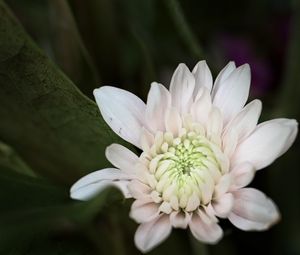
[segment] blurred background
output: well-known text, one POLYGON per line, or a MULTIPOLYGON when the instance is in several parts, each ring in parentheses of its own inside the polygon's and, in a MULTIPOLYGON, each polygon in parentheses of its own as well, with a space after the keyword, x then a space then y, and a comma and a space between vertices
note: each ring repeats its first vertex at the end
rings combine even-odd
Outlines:
MULTIPOLYGON (((93 89, 105 85, 111 85, 126 89, 145 99, 152 80, 168 85, 173 71, 180 62, 185 62, 191 69, 199 60, 206 59, 215 76, 231 59, 238 65, 250 63, 252 76, 251 99, 258 98, 263 101, 263 114, 260 121, 275 117, 300 118, 300 1, 278 0, 229 1, 165 0, 69 0, 0 0, 0 224, 0 254, 114 254, 118 255, 139 254, 133 243, 133 236, 137 225, 128 216, 131 201, 124 201, 117 191, 110 189, 89 202, 72 201, 69 197, 69 187, 81 176, 110 165, 104 158, 105 147, 113 142, 123 142, 111 132, 101 118, 92 96, 93 89)), ((225 220, 220 222, 225 231, 225 236, 219 244, 212 246, 204 246, 192 238, 188 231, 174 230, 168 240, 148 254, 191 254, 195 255, 224 254, 300 254, 300 192, 299 137, 293 147, 270 167, 258 172, 252 186, 260 189, 276 202, 282 214, 282 220, 268 232, 243 232, 235 228, 225 220)))

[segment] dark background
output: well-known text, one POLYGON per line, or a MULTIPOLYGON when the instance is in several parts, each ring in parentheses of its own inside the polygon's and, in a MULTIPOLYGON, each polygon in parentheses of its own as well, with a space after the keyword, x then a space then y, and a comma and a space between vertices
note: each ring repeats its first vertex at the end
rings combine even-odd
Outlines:
MULTIPOLYGON (((173 71, 180 62, 185 62, 191 69, 199 60, 206 59, 215 76, 228 61, 233 60, 239 65, 249 62, 252 75, 251 98, 261 98, 264 107, 261 121, 272 118, 283 117, 300 119, 300 1, 275 0, 229 1, 167 0, 69 0, 8 0, 0 2, 0 235, 0 254, 139 254, 133 243, 133 236, 137 225, 128 217, 130 201, 124 201, 114 189, 105 192, 89 202, 76 202, 69 200, 69 186, 86 173, 109 166, 104 157, 104 148, 113 142, 121 142, 102 120, 92 96, 93 89, 105 85, 117 86, 130 91, 145 99, 152 80, 168 85, 173 71)), ((293 147, 270 167, 258 172, 252 186, 260 189, 276 202, 282 214, 282 220, 268 232, 242 232, 225 221, 220 222, 225 231, 225 237, 219 244, 212 246, 203 246, 192 238, 188 231, 175 230, 167 241, 149 254, 282 254, 292 255, 300 254, 300 195, 299 138, 293 147)))

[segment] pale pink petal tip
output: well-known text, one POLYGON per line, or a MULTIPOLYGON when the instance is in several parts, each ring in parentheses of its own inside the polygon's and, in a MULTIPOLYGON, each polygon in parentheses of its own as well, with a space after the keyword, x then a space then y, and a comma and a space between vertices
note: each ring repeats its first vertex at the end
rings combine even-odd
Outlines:
POLYGON ((145 253, 151 250, 157 246, 161 243, 170 235, 172 227, 171 226, 169 219, 169 217, 163 214, 162 214, 153 220, 146 223, 142 223, 138 228, 135 234, 134 240, 136 245, 139 250, 145 253))
POLYGON ((234 194, 235 199, 234 206, 232 212, 228 217, 232 224, 238 228, 247 231, 255 230, 258 231, 266 230, 280 220, 280 214, 278 209, 272 200, 268 198, 265 194, 258 190, 251 188, 246 188, 238 190, 234 194))
POLYGON ((139 98, 133 94, 127 91, 117 88, 109 86, 104 86, 93 91, 94 95, 102 116, 106 123, 110 126, 112 130, 122 138, 127 141, 140 148, 139 141, 141 127, 146 125, 144 118, 146 106, 144 102, 139 98), (131 131, 135 130, 135 132, 131 131))
POLYGON ((123 194, 126 198, 131 197, 130 193, 127 187, 128 183, 127 179, 127 175, 123 173, 118 169, 108 168, 109 169, 98 170, 100 171, 93 172, 85 176, 80 179, 72 186, 70 190, 70 194, 71 198, 79 200, 88 200, 98 195, 102 191, 109 186, 113 186, 118 188, 123 194))
POLYGON ((238 146, 236 150, 232 159, 232 164, 236 165, 245 161, 251 162, 257 171, 269 165, 276 159, 286 152, 294 142, 298 131, 298 124, 296 120, 290 119, 286 119, 282 118, 280 119, 275 119, 268 121, 262 123, 257 126, 253 133, 238 146))
POLYGON ((223 231, 219 225, 215 222, 211 220, 208 216, 203 214, 201 215, 194 213, 191 220, 189 224, 189 227, 193 235, 197 240, 210 244, 215 244, 220 241, 223 236, 223 231))

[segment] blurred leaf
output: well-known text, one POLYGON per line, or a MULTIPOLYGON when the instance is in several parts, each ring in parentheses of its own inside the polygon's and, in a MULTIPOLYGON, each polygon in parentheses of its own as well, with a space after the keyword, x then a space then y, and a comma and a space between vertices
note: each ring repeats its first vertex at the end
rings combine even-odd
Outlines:
POLYGON ((169 12, 169 14, 173 20, 173 21, 182 40, 190 51, 190 53, 198 59, 203 59, 203 54, 204 54, 196 37, 188 23, 185 16, 183 12, 179 1, 175 0, 165 0, 165 3, 169 12))
POLYGON ((101 118, 96 104, 83 96, 70 80, 53 65, 48 59, 30 40, 3 2, 1 1, 0 6, 0 100, 2 104, 0 110, 0 139, 14 147, 20 154, 37 172, 70 184, 80 176, 88 172, 107 166, 107 162, 104 156, 104 150, 110 143, 121 141, 107 126, 101 118))
POLYGON ((1 168, 0 175, 0 252, 10 251, 18 247, 28 248, 33 243, 37 244, 44 238, 48 237, 48 242, 51 241, 51 236, 58 236, 64 233, 75 233, 77 229, 84 231, 86 226, 90 223, 101 210, 121 199, 120 192, 114 188, 106 189, 93 199, 87 202, 81 202, 71 201, 68 197, 69 195, 68 190, 40 179, 26 176, 1 168))
POLYGON ((92 92, 94 88, 99 87, 100 82, 100 78, 96 69, 93 61, 86 48, 78 31, 74 18, 67 1, 55 0, 48 0, 49 8, 49 17, 51 29, 50 38, 49 38, 52 43, 55 60, 71 79, 76 82, 81 91, 87 95, 92 97, 92 92))
POLYGON ((56 64, 75 82, 82 92, 91 97, 94 88, 99 86, 100 82, 99 76, 93 64, 90 56, 83 43, 67 1, 53 0, 30 1, 24 0, 8 0, 7 3, 24 26, 26 31, 33 37, 35 41, 56 64))
POLYGON ((0 141, 0 165, 1 167, 5 167, 14 171, 17 171, 24 174, 31 176, 35 176, 34 172, 33 171, 19 156, 12 148, 5 144, 0 141))
POLYGON ((171 235, 161 244, 157 247, 151 251, 150 250, 149 255, 156 255, 175 254, 193 254, 193 252, 189 242, 188 235, 187 237, 188 234, 186 230, 177 229, 173 229, 171 235))
POLYGON ((117 23, 119 13, 117 13, 114 4, 115 1, 107 0, 97 0, 99 1, 89 0, 84 1, 78 0, 69 1, 70 4, 81 35, 86 46, 92 57, 98 71, 101 77, 101 81, 106 84, 119 82, 120 64, 119 52, 121 47, 121 40, 119 36, 119 29, 117 23))
POLYGON ((191 233, 189 236, 191 245, 192 246, 193 254, 194 255, 209 255, 210 253, 208 251, 207 245, 201 242, 196 239, 195 238, 191 233))
MULTIPOLYGON (((299 166, 299 158, 300 140, 298 135, 295 142, 285 155, 280 158, 271 168, 268 174, 269 183, 274 199, 278 205, 282 215, 282 219, 275 230, 274 237, 277 241, 274 243, 272 252, 282 254, 300 254, 300 231, 299 227, 300 223, 300 201, 299 197, 300 191, 299 181, 300 177, 299 166)), ((296 118, 299 122, 300 114, 300 103, 299 99, 300 89, 300 74, 299 70, 300 66, 300 1, 294 1, 294 6, 291 27, 291 33, 286 63, 285 77, 278 93, 278 97, 276 103, 276 108, 272 116, 281 117, 296 118)))

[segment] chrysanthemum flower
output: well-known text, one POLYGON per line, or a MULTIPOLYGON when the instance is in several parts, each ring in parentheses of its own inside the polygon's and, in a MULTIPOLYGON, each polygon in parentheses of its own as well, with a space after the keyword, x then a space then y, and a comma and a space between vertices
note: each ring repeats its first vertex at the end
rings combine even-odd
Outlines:
POLYGON ((237 68, 232 61, 220 72, 213 85, 212 75, 205 61, 200 61, 191 72, 184 64, 180 64, 173 75, 169 90, 159 83, 152 82, 146 104, 132 93, 113 87, 105 86, 95 90, 94 94, 103 118, 116 134, 143 151, 138 156, 122 145, 113 144, 106 149, 106 157, 116 167, 96 171, 84 177, 74 184, 71 190, 71 198, 83 200, 89 199, 109 184, 113 184, 122 190, 126 198, 133 198, 130 215, 139 225, 135 235, 135 244, 142 252, 147 252, 167 238, 173 228, 189 228, 195 238, 205 243, 215 244, 222 238, 223 232, 218 223, 220 218, 227 218, 238 228, 244 230, 266 230, 279 219, 279 212, 273 201, 260 191, 253 188, 245 188, 252 180, 256 171, 267 166, 288 150, 295 139, 297 132, 297 121, 290 119, 274 119, 257 125, 262 106, 260 100, 254 100, 244 106, 248 98, 250 83, 250 67, 246 64, 237 68))

